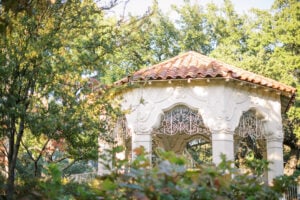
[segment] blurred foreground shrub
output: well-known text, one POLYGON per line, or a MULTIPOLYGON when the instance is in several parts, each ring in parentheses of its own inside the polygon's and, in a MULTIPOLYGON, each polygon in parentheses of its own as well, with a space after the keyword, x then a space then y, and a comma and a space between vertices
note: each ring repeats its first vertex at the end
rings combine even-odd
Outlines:
POLYGON ((75 183, 62 177, 62 173, 56 165, 49 165, 47 172, 43 179, 19 182, 18 189, 18 199, 52 199, 87 199, 124 200, 128 199, 141 200, 171 200, 175 199, 186 200, 231 200, 235 199, 238 200, 265 199, 272 200, 279 199, 290 185, 296 184, 294 176, 283 176, 279 177, 273 181, 273 187, 264 182, 264 170, 261 168, 267 168, 267 162, 257 160, 250 165, 256 173, 240 173, 238 169, 234 167, 234 163, 226 160, 225 156, 222 156, 222 161, 218 166, 212 165, 201 165, 194 169, 187 169, 185 166, 186 161, 184 157, 179 156, 171 152, 167 152, 159 150, 156 164, 152 167, 147 154, 142 147, 138 148, 134 150, 136 155, 135 159, 131 162, 124 160, 117 159, 114 155, 123 149, 118 147, 106 154, 104 161, 110 173, 106 175, 97 177, 93 180, 84 184, 75 183), (114 163, 112 166, 109 162, 114 163))
POLYGON ((111 173, 98 179, 98 183, 97 190, 98 194, 107 199, 127 199, 154 200, 158 199, 169 200, 178 199, 185 200, 209 200, 213 199, 217 200, 248 199, 266 199, 270 200, 275 199, 279 199, 289 186, 296 183, 294 178, 285 176, 279 177, 274 181, 274 185, 270 186, 264 181, 265 173, 263 169, 267 169, 267 161, 256 160, 251 163, 251 167, 255 174, 249 172, 245 173, 241 173, 238 169, 234 167, 234 163, 226 160, 225 156, 222 156, 222 161, 218 166, 212 165, 201 165, 194 169, 187 169, 185 166, 186 161, 184 157, 179 156, 171 152, 166 152, 162 150, 158 150, 158 158, 154 167, 150 165, 147 155, 142 147, 135 149, 136 158, 130 163, 119 160, 115 160, 115 165, 120 167, 110 169, 111 173))

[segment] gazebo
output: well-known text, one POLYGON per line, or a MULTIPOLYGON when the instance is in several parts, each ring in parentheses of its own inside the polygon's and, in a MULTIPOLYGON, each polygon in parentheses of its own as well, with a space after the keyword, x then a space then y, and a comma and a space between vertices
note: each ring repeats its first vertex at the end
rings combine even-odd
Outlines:
MULTIPOLYGON (((120 119, 115 129, 115 136, 120 144, 125 146, 126 150, 122 156, 135 156, 131 152, 135 147, 143 146, 152 155, 148 158, 155 163, 155 148, 160 147, 180 154, 184 154, 191 160, 190 167, 199 162, 211 162, 218 164, 221 160, 220 155, 225 154, 228 160, 238 160, 250 155, 260 159, 264 158, 270 161, 269 170, 266 177, 269 183, 277 176, 283 174, 283 139, 282 114, 286 112, 293 101, 296 93, 296 89, 268 78, 252 73, 195 52, 190 51, 150 67, 144 68, 117 82, 116 85, 122 85, 126 84, 131 85, 119 94, 122 98, 121 107, 126 113, 124 117, 120 119)), ((109 148, 105 142, 99 141, 100 148, 109 148)), ((99 165, 98 173, 104 173, 103 168, 99 165)))

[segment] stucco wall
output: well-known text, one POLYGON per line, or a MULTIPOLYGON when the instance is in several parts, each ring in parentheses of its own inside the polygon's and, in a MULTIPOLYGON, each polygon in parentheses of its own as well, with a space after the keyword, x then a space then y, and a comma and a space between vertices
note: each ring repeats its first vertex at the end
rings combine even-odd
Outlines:
POLYGON ((186 81, 166 83, 167 82, 154 83, 139 87, 128 91, 123 94, 123 98, 122 109, 131 111, 126 116, 128 125, 135 134, 150 134, 153 128, 159 127, 160 117, 164 111, 180 104, 186 105, 194 109, 198 109, 206 126, 213 132, 219 131, 226 132, 232 132, 238 126, 239 120, 243 112, 251 109, 255 109, 265 118, 268 132, 266 137, 278 138, 282 138, 281 107, 279 94, 273 91, 268 91, 263 88, 257 88, 250 85, 246 85, 236 81, 227 82, 223 80, 211 80, 210 82, 202 81, 196 81, 189 83, 186 81))
POLYGON ((201 115, 206 126, 212 134, 213 162, 217 163, 220 162, 220 153, 226 154, 228 159, 234 159, 234 142, 233 137, 235 128, 238 126, 240 118, 244 112, 254 108, 265 120, 266 130, 265 136, 267 140, 268 159, 273 162, 270 166, 271 171, 268 174, 270 180, 283 173, 282 146, 283 137, 281 113, 280 95, 275 91, 238 81, 233 80, 227 81, 223 79, 215 79, 207 80, 197 80, 189 81, 185 80, 153 82, 144 83, 135 88, 129 89, 122 93, 122 109, 128 111, 126 118, 132 137, 132 148, 144 146, 150 154, 152 150, 152 139, 151 134, 153 130, 159 126, 161 118, 164 112, 177 105, 185 105, 191 108, 198 110, 201 115))

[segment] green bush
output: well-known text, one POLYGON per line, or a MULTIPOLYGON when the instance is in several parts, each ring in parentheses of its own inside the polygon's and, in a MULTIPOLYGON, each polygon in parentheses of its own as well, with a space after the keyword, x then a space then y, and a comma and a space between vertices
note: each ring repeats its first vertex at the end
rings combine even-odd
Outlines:
POLYGON ((50 164, 47 169, 45 174, 43 178, 35 179, 26 179, 21 182, 20 180, 17 186, 17 199, 26 199, 37 200, 41 199, 46 200, 74 200, 78 199, 83 200, 87 200, 96 199, 95 194, 91 187, 87 184, 81 184, 69 181, 62 176, 62 172, 57 164, 50 164))
POLYGON ((98 186, 96 189, 98 193, 106 199, 151 199, 155 200, 161 199, 165 200, 180 199, 195 200, 228 199, 279 199, 282 195, 283 185, 277 182, 276 187, 270 186, 263 181, 263 172, 262 168, 266 167, 266 162, 257 160, 253 162, 251 167, 257 170, 258 174, 241 173, 234 167, 234 163, 230 162, 223 156, 222 161, 218 166, 212 165, 201 165, 197 169, 189 170, 185 168, 185 159, 171 152, 159 151, 157 165, 151 167, 146 154, 143 148, 135 149, 136 158, 130 163, 124 164, 124 161, 120 161, 123 163, 122 168, 111 169, 111 174, 100 178, 98 186))
POLYGON ((62 173, 57 165, 50 164, 44 178, 27 182, 21 187, 26 188, 27 193, 19 193, 19 197, 27 197, 27 199, 96 199, 103 198, 107 200, 113 199, 122 200, 128 199, 153 200, 171 200, 175 199, 188 200, 209 200, 213 199, 220 200, 230 200, 234 199, 238 200, 265 199, 271 200, 280 198, 288 186, 295 184, 295 179, 298 175, 291 177, 283 176, 276 179, 273 186, 270 186, 263 181, 264 171, 267 167, 267 162, 256 160, 251 163, 251 167, 257 174, 245 173, 241 173, 234 167, 234 163, 226 160, 225 156, 222 156, 222 161, 218 166, 212 165, 202 165, 195 169, 190 170, 185 167, 186 159, 171 152, 159 150, 157 154, 158 156, 156 166, 151 166, 147 155, 142 147, 135 149, 136 158, 131 162, 124 160, 118 160, 114 155, 123 149, 119 147, 111 150, 104 162, 114 159, 114 168, 107 164, 107 166, 112 173, 99 177, 89 183, 84 184, 80 184, 68 181, 62 177, 62 173))

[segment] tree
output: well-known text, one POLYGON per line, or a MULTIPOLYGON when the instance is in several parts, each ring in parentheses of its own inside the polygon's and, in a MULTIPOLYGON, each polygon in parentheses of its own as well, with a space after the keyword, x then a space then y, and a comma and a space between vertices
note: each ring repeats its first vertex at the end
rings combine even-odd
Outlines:
POLYGON ((191 50, 203 53, 204 54, 209 54, 213 48, 211 44, 211 35, 206 34, 207 28, 206 18, 204 8, 199 5, 195 4, 191 4, 189 0, 186 0, 184 6, 180 7, 173 6, 174 10, 178 13, 180 17, 177 23, 179 27, 180 36, 179 43, 182 50, 186 51, 191 50))
MULTIPOLYGON (((274 31, 274 41, 275 39, 274 51, 269 62, 269 66, 274 66, 273 68, 276 73, 276 78, 297 88, 299 92, 300 86, 300 75, 299 71, 300 67, 300 18, 299 19, 300 11, 300 2, 296 0, 290 0, 284 1, 280 0, 276 0, 273 5, 274 19, 273 23, 274 31)), ((289 154, 289 158, 285 167, 288 173, 290 173, 299 167, 300 147, 300 100, 299 95, 296 98, 294 107, 291 108, 287 115, 287 119, 285 123, 285 135, 286 135, 284 143, 290 148, 289 154)))
MULTIPOLYGON (((110 103, 112 95, 105 92, 102 88, 91 84, 91 75, 99 76, 102 82, 112 83, 140 68, 151 65, 175 55, 181 51, 193 50, 207 54, 248 70, 276 79, 299 88, 299 0, 276 0, 271 11, 254 10, 251 14, 242 16, 235 12, 234 7, 230 0, 224 0, 224 6, 218 7, 213 4, 203 7, 193 4, 186 0, 183 8, 173 7, 179 16, 179 21, 175 22, 158 10, 155 2, 151 12, 139 17, 131 16, 122 20, 107 17, 104 11, 117 4, 119 0, 111 0, 107 6, 100 7, 91 0, 54 0, 46 1, 30 0, 20 1, 1 0, 0 5, 0 66, 0 140, 6 139, 8 163, 7 198, 13 199, 15 172, 21 144, 25 148, 21 150, 27 152, 33 163, 37 164, 41 154, 29 150, 30 142, 40 138, 45 144, 50 140, 64 140, 68 154, 75 160, 94 157, 97 150, 96 142, 98 133, 105 130, 107 126, 106 122, 98 120, 100 115, 116 115, 110 103)), ((290 139, 284 142, 296 151, 290 152, 298 162, 299 154, 298 138, 300 134, 299 98, 297 96, 295 106, 291 108, 286 122, 285 132, 290 139)), ((39 146, 42 151, 44 145, 39 146)))
MULTIPOLYGON (((8 174, 6 191, 7 199, 13 199, 14 191, 15 170, 21 144, 26 131, 37 137, 43 136, 47 138, 56 139, 64 138, 70 153, 79 159, 97 150, 96 142, 99 131, 104 129, 103 122, 99 122, 99 115, 109 114, 112 109, 106 97, 98 98, 89 85, 89 80, 86 76, 102 70, 103 56, 113 50, 112 40, 115 30, 113 24, 104 19, 103 8, 99 7, 91 0, 81 1, 77 0, 67 1, 54 0, 48 1, 7 1, 0 1, 0 32, 1 36, 0 43, 0 75, 0 138, 7 141, 8 174)), ((118 1, 112 1, 111 7, 118 1)))
POLYGON ((234 6, 230 0, 224 0, 224 5, 219 8, 215 7, 213 4, 209 5, 210 8, 207 14, 207 19, 209 26, 210 34, 215 35, 214 38, 216 38, 214 42, 215 46, 210 53, 211 56, 225 61, 234 64, 238 65, 242 61, 244 52, 247 50, 247 44, 248 32, 247 32, 244 24, 248 21, 246 16, 241 16, 235 11, 234 6))
POLYGON ((149 66, 169 58, 178 54, 180 48, 178 43, 179 37, 179 33, 174 24, 162 11, 158 9, 156 1, 154 2, 151 9, 148 12, 141 16, 129 16, 123 19, 124 23, 117 27, 116 40, 116 47, 114 52, 107 57, 105 72, 102 73, 101 81, 108 83, 112 83, 121 79, 127 76, 143 67, 149 66))

